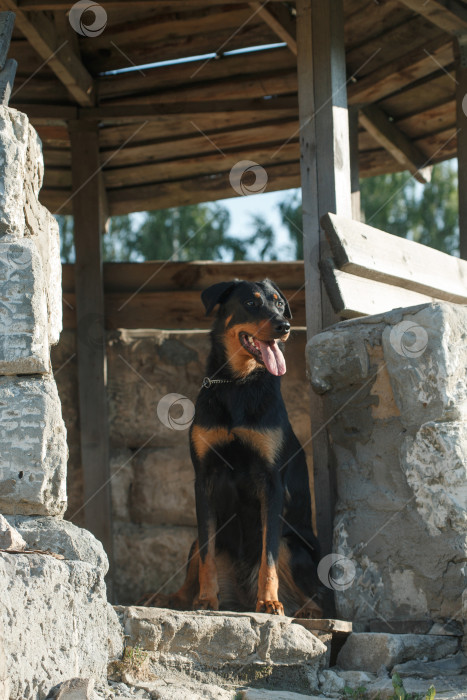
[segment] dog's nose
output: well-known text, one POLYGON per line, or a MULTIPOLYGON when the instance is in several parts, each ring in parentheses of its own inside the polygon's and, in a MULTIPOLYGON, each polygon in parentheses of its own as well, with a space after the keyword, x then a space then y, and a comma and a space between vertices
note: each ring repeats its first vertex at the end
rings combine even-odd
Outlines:
POLYGON ((290 328, 290 324, 288 321, 282 320, 276 324, 275 327, 275 331, 282 334, 289 332, 290 328))

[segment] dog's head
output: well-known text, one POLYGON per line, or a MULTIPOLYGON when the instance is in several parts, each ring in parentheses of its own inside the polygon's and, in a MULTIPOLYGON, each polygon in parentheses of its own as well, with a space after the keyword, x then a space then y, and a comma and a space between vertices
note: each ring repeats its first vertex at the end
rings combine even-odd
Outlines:
POLYGON ((291 313, 287 300, 278 287, 269 278, 259 282, 251 282, 236 280, 215 284, 203 291, 201 296, 207 315, 219 304, 215 328, 220 337, 226 351, 228 363, 236 376, 244 377, 263 365, 274 376, 282 376, 286 371, 286 364, 278 341, 286 342, 289 336, 291 313))

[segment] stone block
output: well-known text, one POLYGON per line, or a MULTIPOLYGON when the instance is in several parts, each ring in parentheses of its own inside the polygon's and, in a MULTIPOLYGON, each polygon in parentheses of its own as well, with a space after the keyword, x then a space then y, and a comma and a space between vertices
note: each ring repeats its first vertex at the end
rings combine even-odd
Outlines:
POLYGON ((116 599, 121 604, 135 604, 145 593, 158 591, 167 594, 176 590, 183 582, 190 548, 197 535, 197 529, 188 527, 158 526, 139 526, 134 524, 114 522, 115 591, 116 599))
POLYGON ((66 507, 66 468, 67 452, 65 427, 62 419, 60 403, 55 383, 49 376, 37 377, 0 377, 0 443, 2 447, 0 455, 0 511, 5 514, 44 515, 62 515, 66 507))
POLYGON ((94 689, 94 679, 73 678, 62 683, 55 697, 58 700, 94 700, 93 687, 94 689))
POLYGON ((187 612, 180 612, 151 608, 124 608, 123 613, 123 623, 128 645, 136 647, 147 652, 152 672, 159 676, 163 669, 177 668, 191 674, 206 672, 222 678, 229 678, 230 682, 251 677, 258 679, 263 675, 262 683, 263 687, 313 691, 318 688, 318 674, 325 662, 326 646, 312 634, 299 625, 293 625, 290 618, 263 614, 187 612))
POLYGON ((434 661, 456 653, 459 648, 459 640, 452 637, 430 635, 370 633, 354 633, 349 636, 337 657, 337 666, 344 670, 356 670, 377 673, 382 665, 391 671, 395 665, 414 659, 423 658, 434 661))
POLYGON ((24 210, 24 184, 27 179, 27 157, 29 141, 29 122, 26 115, 15 110, 2 106, 0 110, 0 161, 2 165, 0 176, 0 236, 7 234, 19 236, 23 236, 25 227, 24 210))
POLYGON ((6 517, 7 521, 14 526, 25 541, 28 549, 47 550, 60 555, 69 561, 80 561, 88 563, 96 567, 105 575, 108 569, 108 563, 107 556, 100 541, 96 539, 92 533, 87 530, 80 528, 65 520, 59 520, 54 517, 43 517, 15 516, 11 515, 6 517))
POLYGON ((156 525, 176 525, 196 527, 196 521, 194 487, 194 473, 188 443, 172 447, 141 450, 132 461, 133 476, 130 500, 130 508, 131 520, 136 523, 146 523, 156 525))
POLYGON ((438 536, 443 532, 451 530, 463 536, 467 531, 467 423, 463 421, 437 422, 431 421, 423 424, 414 436, 408 436, 401 446, 401 467, 414 494, 417 508, 431 535, 438 536))
POLYGON ((40 255, 34 243, 28 239, 20 239, 16 241, 0 239, 0 375, 11 375, 45 373, 50 369, 46 285, 40 255))
MULTIPOLYGON (((62 325, 61 274, 60 248, 57 222, 49 211, 39 203, 38 197, 43 177, 43 163, 40 139, 30 124, 26 115, 6 107, 0 107, 0 161, 2 165, 0 176, 0 237, 5 245, 32 245, 40 257, 42 264, 44 285, 42 290, 45 295, 47 305, 45 335, 50 344, 55 344, 58 340, 62 325)), ((17 262, 24 261, 26 253, 17 250, 17 262)))
POLYGON ((434 661, 410 660, 404 663, 398 664, 394 667, 393 672, 397 672, 401 677, 435 678, 441 676, 456 676, 467 672, 467 659, 462 652, 459 652, 452 656, 434 661))
POLYGON ((49 690, 57 684, 77 676, 105 680, 107 663, 107 605, 105 585, 102 572, 93 565, 77 561, 59 561, 49 555, 27 554, 0 554, 0 578, 2 593, 2 604, 0 612, 4 628, 7 664, 11 687, 11 698, 30 700, 45 698, 49 690))
POLYGON ((349 584, 335 589, 336 604, 339 616, 355 621, 357 631, 364 631, 373 620, 444 622, 448 620, 460 621, 462 614, 460 600, 467 583, 464 564, 467 553, 467 502, 465 457, 467 446, 465 423, 467 396, 465 379, 467 368, 467 348, 464 335, 467 322, 467 308, 440 302, 339 323, 314 337, 307 345, 307 360, 312 386, 323 398, 326 415, 333 417, 328 426, 336 467, 338 500, 335 512, 333 551, 352 561, 354 575, 349 584))
POLYGON ((4 516, 0 514, 0 549, 14 550, 17 551, 26 549, 27 547, 26 543, 17 530, 6 520, 4 516))

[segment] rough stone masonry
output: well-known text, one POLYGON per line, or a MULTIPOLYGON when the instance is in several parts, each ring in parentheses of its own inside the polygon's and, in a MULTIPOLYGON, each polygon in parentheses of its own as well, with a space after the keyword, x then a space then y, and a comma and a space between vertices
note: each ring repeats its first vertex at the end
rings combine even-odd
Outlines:
MULTIPOLYGON (((37 201, 44 174, 40 140, 25 115, 13 109, 0 107, 0 511, 23 536, 28 550, 40 550, 35 553, 0 552, 0 627, 2 631, 0 657, 5 659, 10 700, 42 700, 56 684, 79 675, 105 680, 108 657, 108 614, 115 623, 115 615, 107 604, 104 578, 108 564, 102 546, 90 533, 62 520, 66 505, 66 472, 67 456, 66 433, 56 386, 51 370, 50 346, 58 342, 62 322, 61 279, 58 227, 54 217, 37 201), (55 556, 41 552, 49 549, 55 556)), ((0 669, 1 680, 4 685, 4 671, 0 669)))
POLYGON ((371 620, 426 620, 459 625, 463 619, 463 599, 467 578, 467 308, 447 303, 433 303, 417 307, 394 310, 385 314, 340 323, 311 339, 307 347, 308 368, 314 390, 323 396, 330 420, 329 431, 336 465, 338 498, 334 529, 334 552, 345 558, 335 581, 338 614, 357 623, 356 628, 367 629, 371 620))

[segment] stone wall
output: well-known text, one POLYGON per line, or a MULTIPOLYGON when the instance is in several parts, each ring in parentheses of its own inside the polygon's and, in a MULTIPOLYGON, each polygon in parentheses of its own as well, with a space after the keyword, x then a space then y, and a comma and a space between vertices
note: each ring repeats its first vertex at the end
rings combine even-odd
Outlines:
POLYGON ((40 141, 23 113, 0 106, 0 512, 6 516, 0 523, 4 541, 0 555, 0 691, 5 696, 5 673, 9 700, 42 700, 57 683, 79 675, 105 680, 108 657, 108 618, 109 613, 104 578, 108 564, 103 548, 90 533, 61 520, 67 506, 66 489, 67 448, 66 432, 56 385, 51 371, 50 347, 60 339, 62 306, 58 227, 53 217, 37 200, 44 173, 40 141))
MULTIPOLYGON (((185 564, 191 544, 196 534, 194 494, 194 475, 189 452, 187 430, 170 429, 156 416, 159 400, 168 394, 176 393, 195 401, 203 377, 209 342, 208 331, 122 330, 108 333, 107 342, 113 513, 116 572, 115 591, 118 602, 122 604, 133 603, 147 591, 172 592, 183 580, 185 564)), ((70 456, 68 466, 68 492, 69 506, 65 516, 78 525, 83 523, 82 498, 82 476, 80 456, 77 376, 75 336, 74 331, 65 331, 52 354, 53 365, 68 432, 70 456)), ((302 444, 309 440, 309 389, 305 375, 305 330, 295 330, 287 344, 286 357, 288 368, 282 386, 292 424, 302 444)), ((311 467, 311 446, 308 442, 308 462, 311 467)))
POLYGON ((341 571, 336 576, 336 599, 338 614, 354 621, 363 628, 373 620, 431 620, 454 623, 463 620, 462 596, 467 583, 467 381, 467 308, 445 303, 434 303, 340 323, 312 339, 306 348, 312 387, 324 397, 327 414, 332 417, 329 430, 337 472, 338 499, 335 522, 334 551, 341 556, 341 571))

